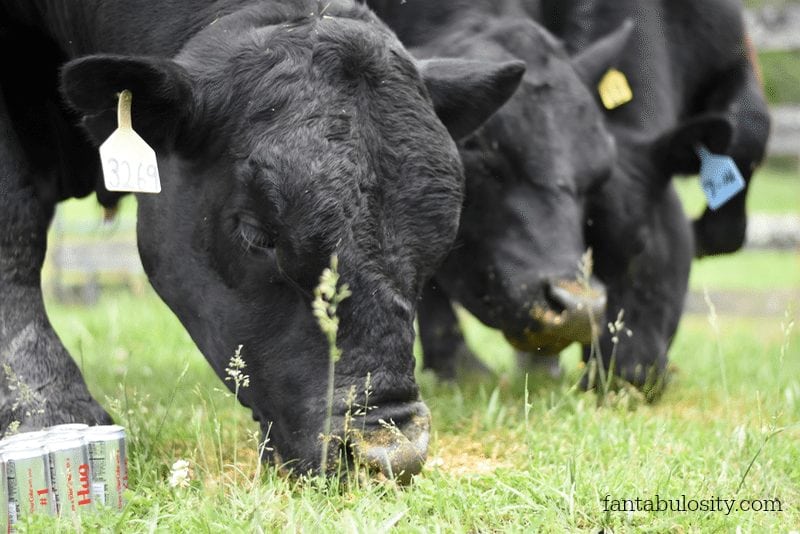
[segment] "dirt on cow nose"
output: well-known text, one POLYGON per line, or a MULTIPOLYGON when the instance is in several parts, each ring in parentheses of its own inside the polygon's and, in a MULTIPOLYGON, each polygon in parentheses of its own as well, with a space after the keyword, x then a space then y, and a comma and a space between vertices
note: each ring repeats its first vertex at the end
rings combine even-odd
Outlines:
POLYGON ((353 456, 369 468, 401 484, 408 484, 414 475, 418 474, 422 469, 426 460, 430 436, 431 419, 429 410, 423 402, 417 402, 411 407, 413 412, 404 424, 399 425, 381 419, 377 428, 356 431, 350 440, 353 456))
POLYGON ((597 325, 603 318, 607 302, 606 289, 595 279, 588 283, 566 280, 556 280, 549 283, 546 289, 546 295, 549 309, 543 311, 534 307, 530 314, 532 318, 540 322, 546 327, 555 327, 562 330, 575 341, 586 343, 591 342, 592 330, 592 325, 597 325))
POLYGON ((528 316, 532 323, 520 332, 506 333, 506 338, 513 347, 520 351, 550 354, 558 353, 573 342, 589 344, 604 316, 607 300, 605 288, 599 281, 592 279, 587 283, 573 280, 563 280, 557 279, 545 282, 545 301, 534 304, 528 311, 528 316))

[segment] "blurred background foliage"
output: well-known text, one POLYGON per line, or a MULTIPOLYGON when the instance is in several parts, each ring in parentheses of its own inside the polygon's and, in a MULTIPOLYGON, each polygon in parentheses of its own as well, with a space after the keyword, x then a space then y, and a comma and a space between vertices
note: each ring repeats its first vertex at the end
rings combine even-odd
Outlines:
MULTIPOLYGON (((759 53, 764 76, 764 84, 767 97, 771 104, 784 104, 789 103, 800 104, 800 51, 785 51, 779 52, 771 51, 759 53)), ((750 8, 760 8, 773 6, 778 7, 793 5, 800 6, 800 0, 746 0, 745 5, 750 8)))

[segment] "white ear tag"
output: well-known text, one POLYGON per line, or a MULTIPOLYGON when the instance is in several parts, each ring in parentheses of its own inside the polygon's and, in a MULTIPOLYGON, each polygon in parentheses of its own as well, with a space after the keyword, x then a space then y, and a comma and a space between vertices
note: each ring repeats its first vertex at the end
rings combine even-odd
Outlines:
POLYGON ((155 151, 132 129, 131 110, 132 95, 130 91, 126 90, 119 94, 118 109, 118 127, 100 147, 100 151, 105 187, 110 191, 141 193, 160 193, 161 186, 155 151))

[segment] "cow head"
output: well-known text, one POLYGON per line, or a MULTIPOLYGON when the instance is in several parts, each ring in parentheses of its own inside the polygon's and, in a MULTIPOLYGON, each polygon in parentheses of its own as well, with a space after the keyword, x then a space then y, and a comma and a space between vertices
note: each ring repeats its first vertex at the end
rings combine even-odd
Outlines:
POLYGON ((516 95, 478 132, 460 144, 467 180, 467 193, 459 239, 437 279, 451 297, 461 302, 484 322, 503 331, 514 347, 529 352, 556 353, 574 341, 589 343, 592 333, 592 322, 603 315, 605 303, 604 287, 595 279, 579 275, 581 260, 587 249, 584 237, 585 208, 588 196, 608 178, 615 159, 615 144, 587 84, 597 73, 608 69, 631 31, 628 24, 615 33, 616 47, 604 40, 577 59, 570 59, 559 42, 534 22, 526 21, 509 28, 505 23, 491 39, 527 61, 528 70, 516 95))
POLYGON ((522 63, 491 64, 441 60, 418 67, 396 39, 366 8, 329 6, 322 17, 313 12, 318 2, 301 2, 294 19, 279 10, 274 13, 243 12, 223 17, 194 37, 174 60, 96 55, 69 63, 62 74, 62 89, 70 103, 84 113, 87 127, 98 141, 111 132, 117 92, 127 88, 133 93, 133 125, 158 151, 163 193, 139 197, 138 238, 142 262, 155 289, 176 314, 217 373, 223 378, 234 349, 241 344, 250 385, 239 391, 240 400, 252 410, 282 460, 298 471, 318 470, 326 415, 328 345, 311 313, 312 293, 332 255, 338 256, 340 274, 353 293, 339 308, 338 346, 344 354, 336 365, 332 429, 335 453, 356 451, 385 472, 412 474, 420 470, 427 449, 429 416, 414 379, 413 321, 421 287, 449 250, 456 234, 463 193, 463 172, 452 135, 464 135, 478 126, 513 93, 525 69, 522 63), (344 433, 348 411, 360 432, 354 444, 344 433))

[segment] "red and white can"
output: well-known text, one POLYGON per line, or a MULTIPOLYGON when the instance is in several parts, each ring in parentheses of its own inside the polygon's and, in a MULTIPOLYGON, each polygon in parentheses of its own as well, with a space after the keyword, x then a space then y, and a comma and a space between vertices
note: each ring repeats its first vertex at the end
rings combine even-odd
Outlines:
POLYGON ((92 489, 95 501, 116 509, 122 509, 124 505, 124 492, 128 486, 126 448, 126 437, 124 428, 117 425, 90 427, 84 434, 89 450, 92 478, 92 489))
POLYGON ((31 440, 16 440, 4 446, 0 451, 0 459, 5 464, 7 495, 7 516, 10 529, 19 519, 35 514, 44 514, 53 515, 56 509, 51 489, 51 482, 48 457, 42 440, 31 440))
POLYGON ((86 442, 80 432, 51 434, 45 447, 48 454, 52 486, 58 514, 62 515, 74 513, 93 508, 93 499, 91 491, 91 470, 86 442))

